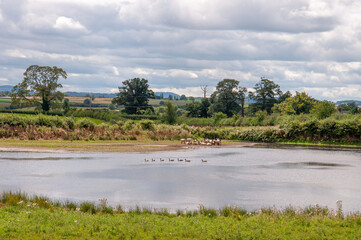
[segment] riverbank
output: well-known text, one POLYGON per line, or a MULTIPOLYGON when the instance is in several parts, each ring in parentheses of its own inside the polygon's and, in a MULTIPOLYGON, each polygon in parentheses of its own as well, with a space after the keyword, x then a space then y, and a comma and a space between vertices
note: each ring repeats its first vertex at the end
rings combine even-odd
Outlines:
POLYGON ((252 146, 256 143, 247 142, 229 141, 225 141, 219 146, 212 146, 190 145, 180 144, 180 141, 150 141, 152 140, 144 141, 124 141, 120 140, 116 141, 77 141, 55 140, 40 140, 36 141, 32 140, 0 140, 0 151, 31 152, 117 152, 121 153, 134 152, 146 152, 169 151, 175 151, 187 149, 221 147, 232 147, 236 146, 241 147, 248 146, 252 146))
POLYGON ((89 202, 78 204, 70 202, 60 203, 51 201, 45 197, 34 196, 30 197, 23 193, 13 193, 7 192, 0 195, 0 239, 62 239, 66 238, 79 239, 209 239, 359 239, 361 235, 361 213, 350 213, 344 216, 341 203, 338 203, 338 209, 334 211, 317 206, 312 206, 301 209, 289 207, 284 209, 265 208, 257 211, 249 212, 237 207, 225 207, 221 209, 209 209, 202 206, 196 211, 178 211, 172 214, 163 209, 156 210, 138 207, 125 212, 120 205, 114 209, 107 206, 106 199, 101 199, 98 206, 89 202))
POLYGON ((273 143, 252 142, 240 141, 232 141, 226 140, 222 141, 222 145, 218 146, 188 145, 180 144, 180 141, 154 141, 150 140, 140 141, 125 141, 121 140, 105 141, 88 141, 48 140, 0 140, 0 152, 82 152, 105 152, 132 153, 168 151, 178 151, 187 149, 204 148, 240 147, 249 147, 258 146, 262 147, 277 146, 277 147, 292 146, 322 147, 329 148, 361 148, 361 144, 357 143, 352 144, 348 143, 322 142, 302 141, 281 141, 273 143))

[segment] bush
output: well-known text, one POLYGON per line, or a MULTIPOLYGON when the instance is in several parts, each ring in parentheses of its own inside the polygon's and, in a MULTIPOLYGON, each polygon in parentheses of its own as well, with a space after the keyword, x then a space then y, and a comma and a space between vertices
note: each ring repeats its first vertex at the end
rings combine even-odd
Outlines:
POLYGON ((320 119, 324 119, 331 116, 332 114, 336 112, 336 108, 334 104, 325 100, 323 101, 318 103, 311 111, 311 113, 317 116, 319 120, 320 119))
POLYGON ((214 122, 216 125, 219 124, 221 119, 227 118, 227 115, 221 112, 218 112, 214 114, 212 118, 213 118, 214 122))
POLYGON ((150 120, 143 119, 143 121, 142 119, 139 123, 139 126, 144 130, 153 130, 154 128, 154 122, 150 120))
POLYGON ((76 126, 78 126, 80 128, 88 128, 93 130, 95 127, 95 123, 89 120, 89 119, 83 118, 85 119, 82 119, 76 122, 76 126))

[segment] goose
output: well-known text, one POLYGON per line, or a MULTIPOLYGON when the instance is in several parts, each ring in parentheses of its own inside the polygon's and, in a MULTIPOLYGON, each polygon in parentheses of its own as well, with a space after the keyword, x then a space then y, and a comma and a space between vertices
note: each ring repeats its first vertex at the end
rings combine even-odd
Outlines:
POLYGON ((191 162, 191 160, 187 159, 185 159, 185 162, 191 162))
POLYGON ((169 162, 174 162, 174 159, 169 158, 169 162))
POLYGON ((178 162, 182 162, 183 160, 184 159, 177 158, 178 162))
POLYGON ((201 159, 202 163, 206 163, 207 161, 208 160, 201 159))
POLYGON ((155 162, 155 159, 152 158, 152 162, 155 162))
POLYGON ((160 161, 163 162, 164 162, 164 159, 160 158, 160 161))
POLYGON ((148 159, 144 159, 145 162, 149 162, 149 160, 148 159))

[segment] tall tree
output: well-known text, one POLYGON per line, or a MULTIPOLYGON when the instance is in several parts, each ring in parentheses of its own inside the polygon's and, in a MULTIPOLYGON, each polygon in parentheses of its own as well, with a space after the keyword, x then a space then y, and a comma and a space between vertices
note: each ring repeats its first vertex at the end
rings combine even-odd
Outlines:
POLYGON ((149 107, 148 103, 150 98, 154 98, 154 92, 151 90, 149 88, 148 80, 144 79, 134 78, 135 79, 130 79, 122 82, 123 86, 119 87, 119 92, 115 98, 112 101, 113 104, 124 105, 125 109, 124 111, 129 114, 136 114, 138 110, 145 110, 149 107))
POLYGON ((174 124, 176 122, 177 118, 177 112, 176 114, 177 107, 174 105, 169 101, 165 102, 166 107, 165 112, 163 116, 164 123, 165 122, 169 124, 174 124))
POLYGON ((249 92, 249 97, 256 102, 252 104, 252 108, 253 108, 255 112, 261 110, 266 110, 268 114, 271 114, 271 110, 275 103, 277 103, 277 98, 279 98, 282 94, 282 92, 279 85, 268 79, 262 77, 260 82, 256 84, 254 88, 256 92, 249 92))
POLYGON ((245 102, 247 90, 248 89, 244 87, 240 87, 239 90, 239 96, 241 108, 241 114, 243 118, 245 114, 245 102))
POLYGON ((24 73, 24 78, 22 82, 14 86, 11 92, 12 101, 12 105, 23 107, 26 106, 36 106, 40 107, 44 112, 48 112, 51 108, 60 107, 62 106, 59 104, 53 104, 62 101, 65 95, 56 89, 63 87, 58 81, 59 77, 67 78, 67 73, 62 69, 55 66, 54 67, 44 66, 32 65, 28 67, 24 73))
POLYGON ((245 93, 244 92, 245 88, 239 86, 239 81, 232 79, 224 79, 217 84, 216 91, 212 94, 213 102, 214 102, 213 109, 214 112, 220 112, 224 113, 229 117, 240 112, 241 108, 240 104, 243 98, 243 108, 244 106, 245 93))

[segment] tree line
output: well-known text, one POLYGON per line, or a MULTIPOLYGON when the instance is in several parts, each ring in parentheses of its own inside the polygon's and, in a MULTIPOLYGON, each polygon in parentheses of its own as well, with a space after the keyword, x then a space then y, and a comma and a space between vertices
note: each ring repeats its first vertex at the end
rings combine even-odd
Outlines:
MULTIPOLYGON (((300 93, 298 91, 294 97, 289 91, 283 92, 278 84, 271 80, 262 77, 259 82, 255 84, 254 90, 250 91, 245 87, 241 86, 239 81, 234 79, 224 79, 218 83, 214 92, 207 98, 205 93, 202 101, 193 101, 186 104, 187 115, 190 117, 198 117, 207 118, 219 113, 223 114, 228 117, 235 115, 239 115, 243 116, 247 115, 251 116, 260 111, 269 114, 274 112, 291 115, 306 113, 317 113, 323 118, 329 116, 336 111, 335 105, 331 102, 325 101, 320 102, 313 98, 304 92, 300 93), (250 99, 250 102, 246 108, 246 98, 250 99)), ((64 99, 64 94, 57 90, 63 86, 58 82, 59 78, 67 78, 67 73, 61 68, 55 67, 32 65, 25 70, 24 75, 24 80, 13 88, 11 92, 12 101, 12 105, 23 107, 28 106, 35 106, 44 112, 48 112, 50 109, 62 107, 65 111, 69 109, 69 102, 64 99)), ((156 98, 155 93, 151 90, 147 79, 133 78, 122 82, 116 97, 112 100, 112 104, 119 105, 124 107, 123 111, 128 114, 137 114, 141 112, 154 113, 153 107, 149 105, 149 99, 156 98)), ((176 108, 168 101, 166 104, 166 112, 169 118, 167 122, 173 122, 173 118, 176 118, 176 108)), ((351 106, 355 113, 359 111, 357 106, 351 106)), ((183 94, 179 99, 184 100, 188 99, 183 94)))

